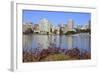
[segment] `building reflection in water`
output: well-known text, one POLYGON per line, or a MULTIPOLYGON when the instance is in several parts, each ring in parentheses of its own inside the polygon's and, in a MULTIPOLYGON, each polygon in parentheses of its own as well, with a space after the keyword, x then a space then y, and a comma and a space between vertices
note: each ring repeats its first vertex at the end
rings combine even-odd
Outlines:
POLYGON ((84 50, 84 49, 88 51, 90 51, 90 47, 91 49, 90 44, 90 36, 88 35, 74 35, 76 36, 68 35, 70 36, 62 35, 63 36, 55 35, 23 35, 23 47, 24 51, 34 51, 36 49, 40 49, 40 50, 44 49, 48 49, 48 47, 50 47, 54 48, 55 47, 63 49, 69 49, 76 48, 76 47, 82 50, 84 50))

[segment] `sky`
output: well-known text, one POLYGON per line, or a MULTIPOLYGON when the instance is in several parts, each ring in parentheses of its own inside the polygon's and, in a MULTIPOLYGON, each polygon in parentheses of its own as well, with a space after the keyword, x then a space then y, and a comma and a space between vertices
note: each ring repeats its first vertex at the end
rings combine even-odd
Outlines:
POLYGON ((90 19, 91 21, 91 13, 87 13, 77 12, 62 12, 58 11, 60 12, 56 11, 58 12, 54 11, 46 11, 32 10, 23 10, 22 17, 22 21, 23 23, 27 23, 31 22, 35 24, 38 24, 41 18, 47 18, 45 19, 49 20, 50 23, 56 26, 58 26, 60 24, 67 24, 67 22, 70 18, 71 19, 74 21, 74 25, 83 25, 87 24, 90 19))

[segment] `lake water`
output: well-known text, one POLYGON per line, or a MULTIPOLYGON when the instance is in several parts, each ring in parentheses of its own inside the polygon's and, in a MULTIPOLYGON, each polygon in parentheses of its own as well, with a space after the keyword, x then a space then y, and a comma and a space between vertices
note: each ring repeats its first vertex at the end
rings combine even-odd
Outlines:
POLYGON ((23 35, 23 50, 28 52, 33 51, 36 49, 40 49, 40 50, 44 49, 48 49, 48 47, 55 47, 63 49, 67 49, 78 48, 81 50, 84 50, 90 52, 91 50, 91 39, 90 41, 91 37, 88 33, 82 33, 82 34, 68 35, 60 35, 62 36, 56 35, 38 35, 40 34, 34 35, 36 34, 30 35, 23 35))

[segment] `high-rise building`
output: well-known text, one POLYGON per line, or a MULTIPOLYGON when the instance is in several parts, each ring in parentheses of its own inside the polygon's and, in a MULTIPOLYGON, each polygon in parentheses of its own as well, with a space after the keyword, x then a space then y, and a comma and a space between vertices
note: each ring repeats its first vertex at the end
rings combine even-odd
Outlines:
POLYGON ((74 21, 71 19, 69 19, 67 23, 68 24, 63 24, 63 33, 65 33, 69 31, 74 31, 74 21))
POLYGON ((91 29, 91 21, 89 21, 85 24, 84 24, 83 28, 86 29, 91 29))
POLYGON ((48 33, 49 35, 50 31, 50 26, 51 28, 50 24, 51 25, 49 21, 45 18, 41 18, 40 22, 39 23, 39 27, 40 33, 48 33))
POLYGON ((73 31, 74 21, 71 19, 69 19, 67 23, 67 30, 69 31, 73 31))

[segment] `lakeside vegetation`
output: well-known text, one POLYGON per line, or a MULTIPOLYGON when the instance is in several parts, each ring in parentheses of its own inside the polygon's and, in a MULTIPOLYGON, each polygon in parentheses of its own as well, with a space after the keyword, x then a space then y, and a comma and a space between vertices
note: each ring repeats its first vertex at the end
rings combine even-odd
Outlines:
POLYGON ((91 30, 89 29, 76 29, 76 31, 69 31, 64 34, 67 35, 76 34, 83 33, 87 33, 91 34, 91 30))
POLYGON ((35 51, 35 53, 31 52, 29 52, 23 51, 23 62, 36 62, 49 61, 56 61, 69 60, 80 60, 91 59, 91 53, 87 52, 88 51, 82 52, 77 48, 74 48, 69 50, 57 48, 47 48, 49 49, 44 49, 41 51, 35 51))

